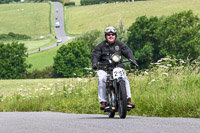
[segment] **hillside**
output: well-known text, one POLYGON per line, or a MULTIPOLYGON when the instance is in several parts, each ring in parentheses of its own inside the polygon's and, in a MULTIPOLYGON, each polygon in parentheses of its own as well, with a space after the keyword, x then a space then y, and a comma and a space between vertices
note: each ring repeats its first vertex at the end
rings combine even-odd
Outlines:
POLYGON ((86 31, 92 30, 93 29, 97 29, 102 30, 108 25, 112 25, 116 26, 118 25, 120 20, 122 21, 126 28, 127 28, 135 21, 137 17, 146 15, 146 16, 150 17, 151 16, 161 16, 166 15, 164 16, 170 15, 174 13, 186 10, 192 10, 194 14, 198 14, 200 17, 200 10, 199 6, 200 4, 200 0, 152 0, 150 1, 138 1, 136 2, 118 3, 102 4, 85 6, 67 7, 66 12, 67 22, 68 32, 72 34, 80 34, 86 31))
POLYGON ((50 32, 49 15, 50 17, 50 5, 47 3, 23 3, 19 4, 1 4, 0 7, 0 34, 4 34, 3 33, 7 34, 8 32, 12 32, 20 34, 25 34, 35 39, 41 36, 48 36, 48 35, 50 32))

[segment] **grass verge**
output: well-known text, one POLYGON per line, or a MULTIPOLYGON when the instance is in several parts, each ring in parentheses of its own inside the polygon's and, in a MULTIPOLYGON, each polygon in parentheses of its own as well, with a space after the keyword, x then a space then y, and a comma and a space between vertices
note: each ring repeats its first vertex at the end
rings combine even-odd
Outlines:
MULTIPOLYGON (((79 78, 57 79, 46 79, 24 80, 0 80, 0 111, 54 111, 72 113, 102 114, 103 112, 99 110, 100 105, 98 99, 98 94, 97 85, 98 81, 97 78, 87 77, 89 78, 79 78)), ((166 71, 166 68, 160 68, 153 70, 142 72, 137 72, 133 73, 128 76, 131 86, 132 97, 132 101, 136 104, 136 108, 128 113, 128 115, 148 116, 169 117, 193 117, 200 118, 200 78, 199 67, 192 70, 184 67, 182 68, 174 68, 166 71)))

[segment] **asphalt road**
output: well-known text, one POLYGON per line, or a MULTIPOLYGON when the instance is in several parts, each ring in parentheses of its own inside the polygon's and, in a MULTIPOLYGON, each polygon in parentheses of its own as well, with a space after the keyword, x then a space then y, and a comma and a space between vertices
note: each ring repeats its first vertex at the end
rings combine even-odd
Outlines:
POLYGON ((83 114, 72 114, 53 112, 0 112, 0 133, 200 133, 200 119, 196 118, 167 118, 149 117, 127 116, 126 119, 121 119, 117 116, 113 119, 108 118, 107 115, 83 114))
MULTIPOLYGON (((54 9, 55 23, 58 22, 60 23, 60 27, 58 28, 57 28, 54 26, 55 27, 56 37, 60 39, 62 39, 62 43, 59 43, 58 45, 60 45, 68 41, 69 40, 74 38, 75 37, 70 37, 66 35, 64 27, 64 21, 63 8, 63 4, 59 2, 52 2, 53 6, 54 4, 54 9)), ((46 50, 57 46, 57 42, 56 44, 55 42, 55 44, 53 44, 47 47, 43 48, 40 49, 40 51, 46 50)), ((39 52, 39 50, 33 50, 35 51, 28 52, 28 54, 35 53, 35 52, 39 52)))

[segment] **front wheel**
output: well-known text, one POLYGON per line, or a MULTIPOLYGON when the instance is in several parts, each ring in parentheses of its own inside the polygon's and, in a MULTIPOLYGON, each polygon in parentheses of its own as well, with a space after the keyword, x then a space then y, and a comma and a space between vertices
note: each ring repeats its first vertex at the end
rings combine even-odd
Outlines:
POLYGON ((119 82, 119 90, 118 94, 119 92, 118 97, 119 97, 118 104, 118 112, 121 119, 122 117, 122 119, 126 118, 127 108, 127 96, 126 91, 125 80, 124 82, 123 80, 119 82))

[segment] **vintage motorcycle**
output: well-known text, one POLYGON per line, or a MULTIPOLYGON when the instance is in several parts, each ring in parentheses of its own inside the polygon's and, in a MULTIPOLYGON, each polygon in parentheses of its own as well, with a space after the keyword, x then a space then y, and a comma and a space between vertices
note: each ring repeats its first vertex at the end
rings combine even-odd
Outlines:
MULTIPOLYGON (((112 56, 112 60, 109 60, 109 63, 106 63, 106 65, 114 65, 114 70, 112 66, 111 68, 107 70, 107 74, 106 89, 107 101, 107 105, 105 109, 104 108, 104 112, 108 112, 109 119, 110 118, 114 118, 115 114, 115 112, 118 112, 120 118, 124 119, 125 118, 126 118, 127 111, 129 111, 133 108, 127 108, 127 96, 125 82, 123 79, 126 77, 126 71, 118 64, 129 62, 131 61, 121 61, 121 57, 119 54, 115 53, 112 56)), ((104 62, 103 64, 105 64, 104 62)))

